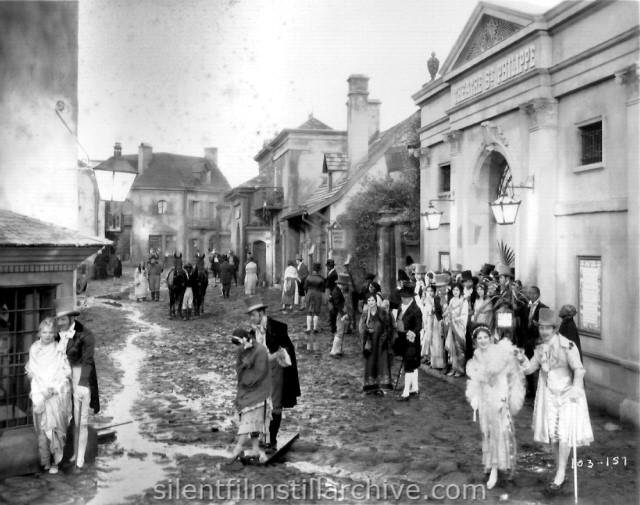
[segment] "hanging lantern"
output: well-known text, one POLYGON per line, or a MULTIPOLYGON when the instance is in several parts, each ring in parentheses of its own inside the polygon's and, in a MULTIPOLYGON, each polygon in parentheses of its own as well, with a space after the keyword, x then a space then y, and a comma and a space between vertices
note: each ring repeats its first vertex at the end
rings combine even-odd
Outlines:
POLYGON ((114 145, 114 156, 107 161, 95 167, 94 171, 100 195, 101 200, 121 202, 125 201, 138 173, 136 169, 121 156, 121 146, 119 142, 114 145))
POLYGON ((509 225, 515 223, 519 207, 521 202, 513 197, 503 194, 499 198, 492 203, 489 204, 493 212, 497 224, 502 225, 509 225))
POLYGON ((437 230, 440 226, 441 219, 444 211, 440 211, 435 208, 431 202, 427 211, 421 214, 424 220, 425 224, 427 230, 437 230))

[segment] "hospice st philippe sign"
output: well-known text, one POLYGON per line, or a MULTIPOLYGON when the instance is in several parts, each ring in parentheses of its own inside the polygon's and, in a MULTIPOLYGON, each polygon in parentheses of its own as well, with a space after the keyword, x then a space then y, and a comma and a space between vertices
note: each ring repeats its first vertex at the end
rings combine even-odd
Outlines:
POLYGON ((513 53, 506 57, 475 73, 470 77, 452 86, 451 90, 452 107, 476 96, 496 88, 508 81, 522 74, 534 69, 536 65, 536 60, 535 45, 531 45, 513 53))

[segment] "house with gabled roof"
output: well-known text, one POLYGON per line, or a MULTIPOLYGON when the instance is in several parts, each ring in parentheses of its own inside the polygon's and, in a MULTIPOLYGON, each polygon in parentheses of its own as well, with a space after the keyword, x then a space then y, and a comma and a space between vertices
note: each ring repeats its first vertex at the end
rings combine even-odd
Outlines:
POLYGON ((299 236, 297 230, 282 225, 281 217, 307 200, 325 177, 317 168, 322 164, 326 152, 344 153, 347 143, 347 132, 335 130, 310 114, 308 119, 298 127, 285 129, 275 135, 270 141, 266 141, 254 158, 258 165, 258 175, 234 188, 226 194, 226 200, 230 202, 232 215, 231 234, 232 247, 244 265, 250 253, 258 265, 261 280, 270 283, 278 283, 287 264, 298 252, 299 236))
POLYGON ((217 148, 205 148, 203 157, 189 156, 170 153, 154 153, 151 145, 143 143, 139 146, 138 154, 123 155, 120 143, 114 145, 114 155, 102 163, 98 168, 121 164, 138 170, 138 175, 125 202, 106 202, 106 237, 113 241, 116 252, 120 254, 123 261, 134 263, 146 259, 150 249, 159 250, 162 255, 182 252, 185 262, 193 260, 196 251, 205 252, 213 248, 226 249, 230 248, 229 215, 228 206, 224 201, 224 195, 231 187, 217 165, 217 148))
MULTIPOLYGON (((339 268, 348 256, 352 238, 348 229, 341 229, 337 222, 338 216, 345 212, 351 197, 361 190, 368 179, 395 176, 405 169, 417 169, 417 159, 407 156, 407 147, 417 142, 420 119, 419 110, 387 130, 379 132, 379 101, 368 99, 368 77, 361 75, 351 75, 348 80, 349 86, 347 107, 348 111, 348 142, 345 150, 340 152, 325 152, 322 163, 316 166, 316 170, 322 173, 322 179, 309 196, 296 207, 289 208, 280 219, 298 236, 298 243, 291 246, 310 263, 317 261, 324 265, 327 258, 332 256, 339 268)), ((414 254, 419 250, 419 242, 406 239, 397 252, 397 257, 405 257, 405 253, 414 254)), ((396 257, 394 252, 387 260, 395 265, 396 257)), ((370 265, 373 271, 379 270, 378 265, 370 265)), ((379 245, 372 243, 373 248, 379 245)))

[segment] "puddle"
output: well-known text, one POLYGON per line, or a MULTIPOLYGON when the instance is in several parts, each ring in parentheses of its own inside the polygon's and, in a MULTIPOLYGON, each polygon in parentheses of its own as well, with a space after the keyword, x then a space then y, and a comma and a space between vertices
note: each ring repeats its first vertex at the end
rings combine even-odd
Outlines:
MULTIPOLYGON (((142 435, 142 425, 151 421, 147 415, 141 415, 131 423, 117 427, 117 443, 124 451, 123 456, 109 455, 102 458, 98 457, 96 462, 99 484, 95 497, 88 504, 93 505, 102 505, 119 504, 126 502, 128 497, 132 498, 139 497, 145 491, 166 478, 166 471, 173 469, 175 458, 202 454, 218 457, 228 457, 227 451, 191 445, 180 446, 149 440, 142 435)), ((139 370, 146 356, 146 352, 134 343, 136 337, 147 334, 159 334, 164 330, 158 325, 148 323, 142 320, 139 311, 132 311, 129 319, 144 330, 127 336, 125 348, 115 358, 124 374, 122 378, 123 390, 114 396, 104 414, 113 418, 113 424, 131 420, 133 407, 139 397, 140 390, 137 378, 139 370)))

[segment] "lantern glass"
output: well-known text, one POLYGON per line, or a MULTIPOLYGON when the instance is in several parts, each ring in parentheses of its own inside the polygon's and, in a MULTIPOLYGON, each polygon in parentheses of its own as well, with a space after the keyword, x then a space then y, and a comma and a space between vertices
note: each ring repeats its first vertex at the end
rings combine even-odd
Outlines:
POLYGON ((501 195, 496 201, 490 204, 492 210, 497 223, 500 225, 507 225, 514 224, 516 220, 519 207, 521 202, 507 195, 501 195))
POLYGON ((430 205, 427 211, 422 214, 427 230, 436 230, 439 228, 443 212, 444 211, 439 211, 430 205))
POLYGON ((101 200, 124 202, 126 199, 136 177, 138 173, 113 170, 94 169, 101 200))

